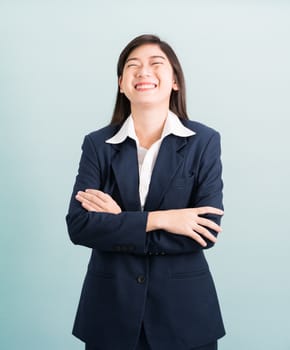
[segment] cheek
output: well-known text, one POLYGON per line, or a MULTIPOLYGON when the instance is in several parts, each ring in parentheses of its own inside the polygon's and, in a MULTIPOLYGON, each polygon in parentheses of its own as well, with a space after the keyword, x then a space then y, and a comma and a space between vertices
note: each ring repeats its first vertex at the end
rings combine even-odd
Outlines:
POLYGON ((166 85, 173 86, 174 77, 172 71, 168 69, 166 69, 164 70, 159 72, 159 76, 161 80, 162 81, 163 81, 166 85))
POLYGON ((122 78, 123 79, 119 81, 119 84, 120 90, 125 91, 127 90, 128 83, 128 79, 126 76, 122 78))
POLYGON ((162 84, 163 88, 167 90, 169 91, 167 92, 171 92, 174 87, 173 78, 169 77, 165 78, 167 79, 163 79, 162 84))

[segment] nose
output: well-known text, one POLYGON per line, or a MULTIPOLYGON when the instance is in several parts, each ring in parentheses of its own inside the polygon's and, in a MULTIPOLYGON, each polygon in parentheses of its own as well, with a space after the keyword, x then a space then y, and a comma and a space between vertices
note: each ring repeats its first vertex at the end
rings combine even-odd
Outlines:
POLYGON ((151 76, 152 74, 151 68, 148 66, 143 65, 138 69, 137 74, 137 76, 138 78, 151 76))

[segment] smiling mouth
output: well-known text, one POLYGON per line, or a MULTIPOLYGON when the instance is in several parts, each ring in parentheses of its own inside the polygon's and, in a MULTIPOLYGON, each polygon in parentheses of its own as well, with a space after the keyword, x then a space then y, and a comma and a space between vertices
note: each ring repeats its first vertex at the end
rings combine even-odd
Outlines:
POLYGON ((134 86, 136 90, 141 91, 151 90, 156 88, 157 86, 157 84, 151 83, 138 83, 134 86))

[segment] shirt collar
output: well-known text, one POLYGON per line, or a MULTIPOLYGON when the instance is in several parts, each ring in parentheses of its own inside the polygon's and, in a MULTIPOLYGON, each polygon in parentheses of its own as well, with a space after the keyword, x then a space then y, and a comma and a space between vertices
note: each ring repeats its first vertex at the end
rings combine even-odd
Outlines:
MULTIPOLYGON (((167 135, 172 134, 181 137, 186 137, 191 136, 195 134, 195 132, 184 126, 181 122, 177 115, 170 111, 168 113, 160 140, 163 140, 167 135)), ((123 142, 128 137, 129 137, 135 140, 137 144, 139 143, 135 132, 133 119, 131 114, 125 121, 119 131, 112 137, 107 140, 106 139, 106 143, 114 144, 118 144, 123 142)))
POLYGON ((128 137, 129 137, 137 141, 137 138, 134 127, 134 124, 133 119, 131 114, 125 121, 119 131, 112 137, 106 140, 106 143, 114 144, 118 144, 123 142, 128 137))

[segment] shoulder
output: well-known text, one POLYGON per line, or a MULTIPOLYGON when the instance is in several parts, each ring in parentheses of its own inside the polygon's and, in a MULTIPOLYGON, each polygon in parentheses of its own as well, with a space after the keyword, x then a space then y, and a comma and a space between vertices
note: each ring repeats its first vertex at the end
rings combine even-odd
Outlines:
POLYGON ((215 135, 219 135, 219 132, 213 128, 199 122, 191 120, 181 120, 184 126, 195 132, 197 137, 203 137, 210 138, 215 135))
POLYGON ((105 142, 110 138, 120 129, 120 125, 107 125, 107 126, 91 132, 87 134, 84 138, 82 146, 82 152, 88 155, 88 154, 92 153, 96 155, 96 154, 104 156, 110 152, 111 148, 109 144, 105 142))
POLYGON ((221 140, 219 132, 213 128, 199 122, 194 121, 190 120, 183 120, 182 123, 188 128, 195 132, 195 134, 188 138, 188 142, 187 144, 189 148, 192 155, 198 155, 198 157, 204 157, 204 159, 219 159, 221 152, 221 140))
POLYGON ((121 126, 122 125, 107 125, 107 126, 92 132, 85 136, 85 140, 90 140, 93 144, 98 145, 105 144, 105 141, 113 136, 117 133, 121 126))
POLYGON ((182 122, 186 127, 195 132, 193 136, 189 138, 188 143, 189 141, 188 145, 193 147, 197 149, 201 152, 202 152, 206 149, 210 149, 208 150, 214 149, 219 150, 221 146, 221 140, 220 133, 216 130, 215 129, 204 124, 196 121, 190 120, 183 120, 182 122))

